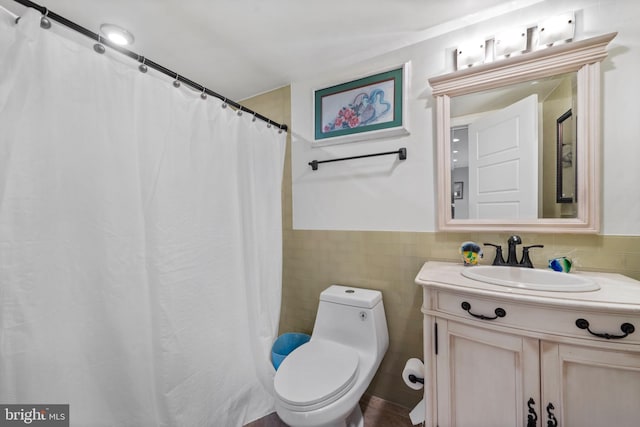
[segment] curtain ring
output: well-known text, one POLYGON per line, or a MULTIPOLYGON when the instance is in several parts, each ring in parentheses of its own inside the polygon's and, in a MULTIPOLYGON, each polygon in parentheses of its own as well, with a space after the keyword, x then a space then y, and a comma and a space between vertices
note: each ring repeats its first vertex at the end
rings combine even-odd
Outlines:
POLYGON ((252 120, 252 122, 255 122, 257 119, 256 114, 258 113, 254 112, 252 120))
POLYGON ((173 82, 173 86, 176 88, 180 87, 181 84, 179 80, 179 76, 176 72, 175 80, 173 82))
POLYGON ((47 17, 49 12, 48 8, 44 7, 45 11, 42 17, 41 16, 40 24, 41 28, 46 29, 50 29, 51 27, 51 22, 47 17))
POLYGON ((148 67, 146 65, 146 59, 143 55, 142 58, 142 63, 138 66, 140 72, 145 73, 148 71, 148 67))
POLYGON ((203 87, 202 92, 200 95, 200 96, 204 101, 207 97, 207 95, 205 91, 206 91, 206 88, 203 87))
POLYGON ((95 51, 100 54, 104 54, 105 52, 105 48, 103 44, 102 43, 101 37, 98 33, 97 38, 98 36, 98 43, 95 43, 93 47, 94 51, 95 51))
POLYGON ((272 126, 271 122, 269 120, 267 123, 267 128, 271 128, 272 126))
POLYGON ((227 107, 227 98, 225 97, 223 101, 223 103, 221 107, 224 109, 228 108, 227 107))
POLYGON ((239 116, 242 116, 243 112, 242 107, 241 105, 237 111, 237 115, 239 116))

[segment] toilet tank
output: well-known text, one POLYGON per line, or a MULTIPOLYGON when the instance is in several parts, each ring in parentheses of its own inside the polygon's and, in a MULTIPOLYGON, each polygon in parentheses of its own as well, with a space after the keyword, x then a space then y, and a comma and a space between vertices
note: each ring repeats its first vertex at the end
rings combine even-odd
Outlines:
POLYGON ((317 314, 311 339, 323 339, 335 342, 382 357, 388 348, 388 331, 381 291, 338 285, 332 285, 321 293, 317 314))

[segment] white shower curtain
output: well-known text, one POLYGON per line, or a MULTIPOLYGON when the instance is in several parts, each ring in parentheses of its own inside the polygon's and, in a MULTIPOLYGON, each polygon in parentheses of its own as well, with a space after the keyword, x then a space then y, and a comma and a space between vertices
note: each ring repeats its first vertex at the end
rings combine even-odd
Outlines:
POLYGON ((92 49, 93 42, 59 26, 46 30, 39 27, 40 13, 30 9, 17 24, 0 10, 0 403, 37 404, 69 403, 71 426, 240 426, 271 411, 273 403, 270 388, 274 371, 269 362, 270 347, 277 333, 281 291, 281 184, 286 134, 245 113, 241 117, 214 98, 203 99, 187 87, 173 88, 171 79, 154 72, 140 73, 135 62, 113 51, 100 55, 92 49))

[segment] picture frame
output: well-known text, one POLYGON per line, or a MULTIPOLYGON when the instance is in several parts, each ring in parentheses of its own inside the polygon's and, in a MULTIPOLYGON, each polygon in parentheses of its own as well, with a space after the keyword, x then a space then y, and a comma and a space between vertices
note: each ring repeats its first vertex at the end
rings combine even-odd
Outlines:
POLYGON ((464 185, 463 181, 457 181, 453 183, 452 191, 453 193, 453 199, 463 199, 463 185, 464 185))
POLYGON ((571 108, 556 120, 556 203, 563 204, 575 203, 577 200, 577 179, 576 156, 576 138, 575 121, 571 108))
POLYGON ((407 87, 409 62, 398 67, 371 75, 317 90, 313 94, 313 103, 314 145, 326 145, 410 134, 407 128, 407 87))

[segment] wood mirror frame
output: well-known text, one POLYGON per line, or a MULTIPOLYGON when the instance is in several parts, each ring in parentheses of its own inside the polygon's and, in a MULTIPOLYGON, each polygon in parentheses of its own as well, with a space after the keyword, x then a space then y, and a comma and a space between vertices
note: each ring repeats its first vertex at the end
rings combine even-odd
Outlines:
POLYGON ((436 102, 437 181, 438 229, 444 231, 498 231, 590 233, 598 233, 600 229, 600 119, 600 62, 607 57, 607 45, 618 33, 610 33, 584 40, 568 43, 473 67, 429 79, 436 102), (577 102, 576 107, 579 117, 577 124, 577 177, 577 218, 499 219, 452 219, 451 199, 450 102, 452 97, 501 87, 570 72, 577 72, 577 102))

